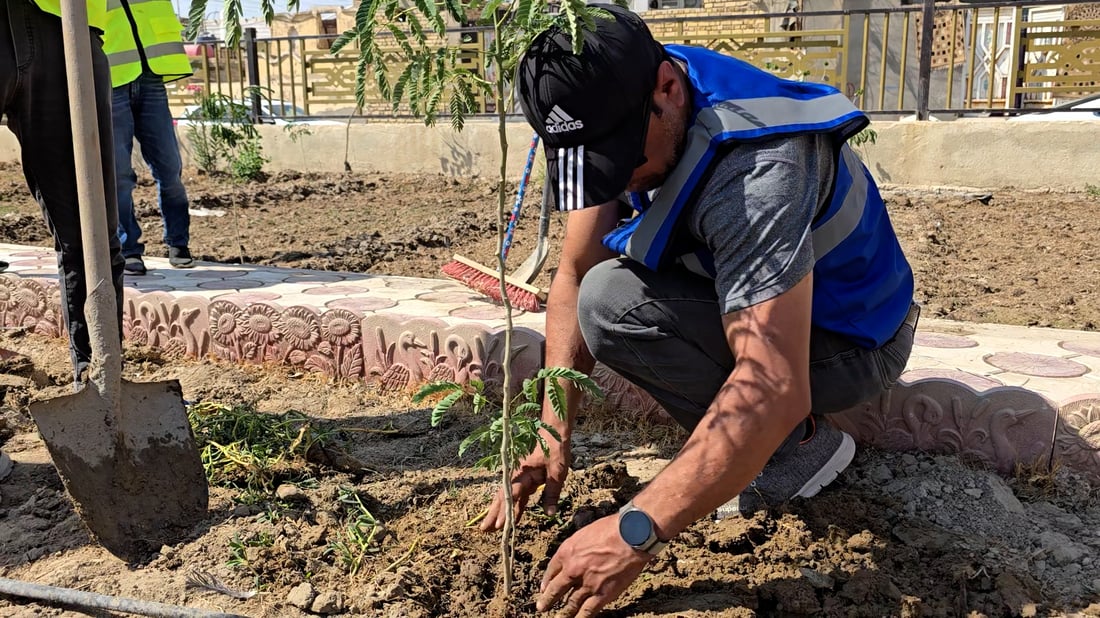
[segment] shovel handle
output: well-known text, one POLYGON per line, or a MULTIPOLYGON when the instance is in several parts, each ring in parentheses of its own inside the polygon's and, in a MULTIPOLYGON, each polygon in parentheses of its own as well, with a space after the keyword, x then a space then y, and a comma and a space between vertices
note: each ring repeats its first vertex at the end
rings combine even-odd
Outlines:
POLYGON ((116 232, 108 229, 99 126, 96 99, 95 80, 86 0, 61 0, 62 25, 70 114, 74 146, 74 155, 87 296, 85 308, 93 357, 92 371, 89 377, 107 401, 118 402, 121 374, 121 345, 109 249, 109 235, 116 232))
POLYGON ((0 578, 0 594, 49 602, 87 609, 103 609, 147 616, 167 618, 247 618, 241 615, 209 611, 154 602, 119 597, 4 578, 0 578))

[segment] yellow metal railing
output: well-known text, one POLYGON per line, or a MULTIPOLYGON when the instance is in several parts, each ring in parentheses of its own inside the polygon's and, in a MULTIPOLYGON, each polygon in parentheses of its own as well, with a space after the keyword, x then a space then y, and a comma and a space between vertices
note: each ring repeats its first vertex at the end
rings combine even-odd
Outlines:
MULTIPOLYGON (((642 14, 661 42, 702 46, 733 56, 787 78, 827 83, 843 91, 866 111, 904 114, 923 109, 939 112, 1022 110, 1100 92, 1100 18, 1079 18, 1086 3, 1037 1, 1032 3, 1004 2, 934 6, 922 14, 920 7, 797 13, 797 29, 790 29, 791 14, 704 16, 678 9, 673 17, 663 17, 660 10, 642 14), (933 42, 930 50, 921 50, 921 40, 933 42), (930 24, 923 24, 924 15, 935 15, 930 24)), ((253 77, 268 99, 289 103, 286 115, 342 115, 355 111, 355 52, 351 48, 332 56, 324 36, 260 39, 254 44, 259 75, 253 77)), ((245 100, 249 82, 243 48, 228 49, 222 44, 214 44, 192 62, 196 74, 189 80, 173 85, 170 99, 177 112, 193 101, 197 89, 245 100)), ((483 28, 448 32, 451 44, 460 45, 469 67, 483 74, 488 34, 483 28)), ((368 77, 364 115, 392 115, 392 106, 381 100, 368 77)), ((401 69, 397 44, 389 52, 394 77, 401 69)), ((479 101, 481 111, 488 111, 488 101, 479 101)))

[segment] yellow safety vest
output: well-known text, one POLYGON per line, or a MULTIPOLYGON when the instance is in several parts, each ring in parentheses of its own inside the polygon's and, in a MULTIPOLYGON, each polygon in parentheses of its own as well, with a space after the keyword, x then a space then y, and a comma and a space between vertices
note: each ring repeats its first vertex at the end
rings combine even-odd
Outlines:
POLYGON ((184 50, 182 39, 182 27, 169 0, 106 0, 107 10, 104 49, 110 62, 113 88, 128 84, 140 77, 144 69, 142 58, 143 53, 149 70, 169 82, 190 76, 192 71, 189 59, 184 50))
MULTIPOLYGON (((106 0, 87 0, 87 5, 89 25, 101 31, 105 31, 106 21, 106 0)), ((36 5, 43 11, 60 17, 61 13, 60 0, 34 0, 36 5)))

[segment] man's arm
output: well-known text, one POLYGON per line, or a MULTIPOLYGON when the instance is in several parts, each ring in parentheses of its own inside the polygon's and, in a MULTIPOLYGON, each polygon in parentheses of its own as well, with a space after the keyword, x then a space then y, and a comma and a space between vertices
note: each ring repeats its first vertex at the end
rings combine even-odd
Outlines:
MULTIPOLYGON (((617 225, 619 203, 615 202, 570 212, 558 269, 553 279, 547 301, 545 366, 572 368, 590 374, 595 362, 581 335, 577 312, 577 302, 580 283, 586 273, 599 262, 612 258, 616 255, 602 246, 601 239, 617 225)), ((567 402, 565 420, 558 419, 548 402, 544 406, 542 420, 556 430, 562 438, 561 444, 550 435, 543 435, 551 454, 546 457, 539 448, 521 462, 513 481, 513 492, 517 519, 526 506, 528 498, 541 485, 545 485, 540 501, 548 513, 556 512, 561 489, 569 470, 569 447, 576 409, 583 394, 569 382, 562 380, 567 402)), ((502 491, 494 500, 481 526, 484 531, 499 529, 504 525, 503 495, 502 491)))
POLYGON ((809 375, 809 348, 812 282, 812 273, 790 290, 771 300, 725 316, 723 322, 727 339, 736 359, 736 366, 705 415, 675 458, 635 499, 633 503, 653 518, 660 538, 667 540, 744 490, 795 426, 809 415, 811 407, 809 375))
MULTIPOLYGON (((580 283, 587 272, 598 263, 617 256, 601 244, 602 238, 614 228, 618 221, 618 201, 600 206, 574 211, 569 214, 560 262, 552 283, 547 303, 545 367, 570 367, 587 374, 591 372, 595 362, 584 341, 580 331, 577 306, 580 283)), ((574 415, 582 393, 566 380, 561 382, 567 393, 567 417, 564 422, 558 419, 548 405, 544 409, 543 420, 557 429, 564 440, 571 435, 574 415)))
MULTIPOLYGON (((746 488, 785 438, 810 413, 809 348, 812 273, 788 291, 772 299, 723 317, 727 340, 737 359, 735 369, 678 455, 632 502, 653 519, 658 537, 666 541, 746 488)), ((634 580, 653 556, 629 547, 618 534, 616 516, 606 517, 577 531, 555 553, 544 576, 537 604, 538 611, 547 611, 563 598, 569 598, 559 615, 589 617, 620 595, 634 580)))

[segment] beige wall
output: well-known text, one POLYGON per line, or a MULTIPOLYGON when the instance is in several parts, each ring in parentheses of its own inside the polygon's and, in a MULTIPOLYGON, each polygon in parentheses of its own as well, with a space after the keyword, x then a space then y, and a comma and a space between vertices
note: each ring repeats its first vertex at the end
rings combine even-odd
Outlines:
MULTIPOLYGON (((972 119, 946 122, 876 122, 877 143, 863 148, 863 155, 876 179, 883 183, 912 186, 953 186, 957 187, 1077 190, 1100 183, 1100 149, 1095 146, 1097 122, 1011 122, 1000 119, 972 119)), ((440 173, 450 175, 476 174, 495 178, 498 167, 496 126, 491 122, 471 121, 462 133, 454 133, 445 124, 429 129, 418 123, 376 123, 352 125, 349 161, 353 171, 440 173)), ((264 152, 271 160, 268 170, 343 171, 344 126, 312 127, 312 134, 293 142, 281 127, 263 126, 264 152)), ((522 121, 509 123, 509 175, 519 177, 532 131, 522 121)), ((19 161, 18 145, 10 132, 0 128, 0 161, 19 161)), ((187 141, 180 136, 186 157, 187 141)))
POLYGON ((875 178, 884 183, 914 186, 945 186, 987 188, 1015 187, 1025 189, 1081 190, 1087 185, 1100 184, 1100 149, 1095 145, 1100 123, 1088 121, 1026 121, 1018 122, 992 118, 933 122, 882 122, 872 124, 878 135, 877 143, 864 148, 864 156, 875 178))
MULTIPOLYGON (((1012 187, 1026 188, 1083 189, 1086 184, 1100 184, 1100 149, 1095 146, 1098 122, 1010 122, 1003 119, 969 119, 946 122, 874 122, 878 143, 864 147, 863 154, 876 179, 884 183, 918 186, 953 186, 987 188, 1012 187)), ((494 123, 472 120, 462 133, 455 133, 443 123, 431 130, 418 123, 374 123, 351 126, 350 164, 354 170, 400 171, 496 176, 499 159, 495 156, 498 137, 494 123)), ((343 170, 344 126, 314 127, 312 134, 293 144, 286 132, 276 127, 264 127, 265 153, 272 158, 271 168, 325 171, 343 170)), ((509 123, 509 166, 512 177, 520 175, 531 133, 525 122, 509 123)))

